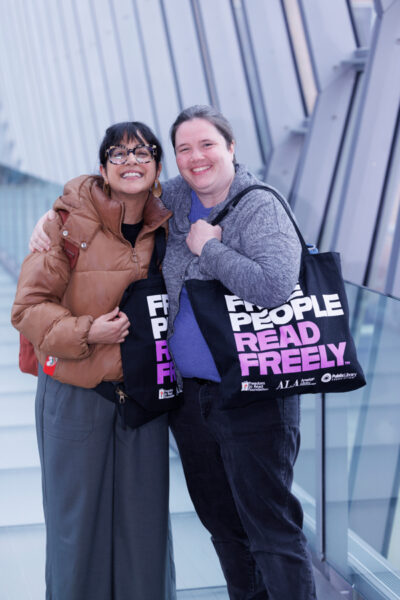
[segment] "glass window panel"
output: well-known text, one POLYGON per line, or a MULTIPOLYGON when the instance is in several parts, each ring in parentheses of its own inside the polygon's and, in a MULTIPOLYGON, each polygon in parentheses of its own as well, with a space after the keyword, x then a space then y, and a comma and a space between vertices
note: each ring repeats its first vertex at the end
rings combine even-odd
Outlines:
POLYGON ((316 539, 317 531, 317 467, 316 436, 317 402, 320 402, 319 396, 310 395, 306 395, 301 398, 301 448, 295 465, 293 491, 296 496, 301 502, 304 513, 304 531, 311 548, 316 549, 317 543, 316 539))
POLYGON ((138 29, 140 25, 135 17, 134 12, 133 5, 131 0, 119 0, 118 5, 112 4, 112 11, 115 22, 116 37, 121 53, 121 66, 126 86, 129 109, 129 119, 137 120, 145 123, 155 130, 156 128, 152 106, 151 90, 149 88, 146 70, 146 63, 145 50, 141 43, 138 29))
POLYGON ((257 134, 241 56, 239 50, 231 8, 227 0, 220 0, 216 2, 199 2, 200 11, 206 34, 207 48, 210 55, 220 109, 232 124, 237 144, 236 154, 239 161, 245 162, 251 171, 258 172, 264 167, 257 139, 257 134), (227 67, 227 57, 229 57, 229 64, 227 67), (218 22, 218 27, 214 26, 218 22))
MULTIPOLYGON (((395 270, 394 274, 393 287, 393 295, 397 297, 398 298, 400 298, 400 261, 398 253, 396 257, 396 263, 394 266, 395 270)), ((400 232, 398 229, 398 238, 400 238, 400 232)))
MULTIPOLYGON (((36 80, 39 91, 39 101, 41 112, 45 116, 41 133, 45 132, 46 143, 44 145, 41 137, 42 143, 41 153, 46 165, 52 163, 52 178, 58 181, 62 179, 63 169, 65 159, 62 155, 64 152, 64 148, 60 151, 54 153, 53 148, 60 148, 60 135, 57 126, 56 114, 59 107, 58 100, 55 99, 51 89, 51 80, 49 64, 49 55, 45 50, 45 37, 41 31, 40 10, 40 3, 36 3, 35 7, 31 4, 24 7, 24 13, 30 35, 29 45, 31 54, 36 57, 34 61, 35 67, 34 76, 36 80)), ((35 150, 31 145, 34 140, 30 140, 29 147, 29 151, 34 154, 35 150)))
POLYGON ((190 3, 179 0, 163 0, 164 6, 173 54, 180 89, 183 108, 196 104, 209 104, 210 100, 208 94, 205 78, 204 68, 202 63, 194 21, 190 3))
POLYGON ((326 560, 335 568, 369 600, 400 597, 400 558, 396 543, 400 539, 399 501, 400 467, 400 405, 398 399, 398 384, 400 373, 400 301, 351 285, 347 285, 350 312, 354 317, 353 328, 360 361, 366 374, 367 386, 349 394, 328 394, 326 405, 326 560))
POLYGON ((352 11, 354 24, 356 30, 358 41, 358 45, 361 47, 369 47, 370 45, 372 30, 376 14, 374 4, 374 0, 351 0, 350 6, 352 11))
POLYGON ((340 207, 340 202, 342 195, 342 189, 344 184, 349 161, 355 127, 359 111, 359 107, 361 98, 362 82, 363 73, 360 73, 356 81, 356 90, 350 110, 350 117, 346 128, 344 140, 338 160, 333 187, 330 195, 328 211, 324 223, 320 242, 319 243, 321 250, 329 250, 332 246, 332 240, 334 233, 340 207))
POLYGON ((12 127, 11 132, 24 165, 29 164, 29 169, 34 172, 44 172, 46 167, 46 159, 40 151, 40 141, 44 136, 37 92, 35 73, 35 66, 31 48, 28 41, 29 31, 26 33, 26 19, 21 6, 16 3, 11 3, 2 9, 1 22, 1 44, 0 49, 3 59, 1 68, 6 88, 6 94, 4 100, 12 127), (29 138, 29 151, 26 142, 29 138))
MULTIPOLYGON (((81 173, 86 164, 86 155, 82 141, 82 131, 80 130, 78 112, 81 108, 76 105, 76 97, 74 94, 74 88, 73 75, 65 26, 62 15, 65 0, 61 5, 49 4, 45 12, 47 25, 46 26, 50 36, 50 43, 52 50, 52 56, 54 63, 53 67, 57 76, 57 84, 59 88, 58 97, 62 99, 63 117, 67 124, 67 128, 66 139, 68 139, 68 147, 73 163, 70 168, 65 167, 63 170, 63 178, 66 179, 76 176, 81 173)), ((48 169, 44 169, 41 173, 48 173, 48 169)))
POLYGON ((396 135, 396 141, 391 160, 391 164, 385 194, 383 208, 373 255, 371 272, 368 281, 368 286, 383 292, 392 293, 391 285, 391 281, 387 282, 388 276, 388 268, 391 263, 396 257, 392 257, 393 251, 397 255, 399 250, 394 243, 396 227, 400 227, 400 120, 396 135))
POLYGON ((153 95, 154 109, 159 128, 157 132, 166 152, 163 164, 163 175, 167 177, 178 173, 174 155, 169 139, 168 131, 179 111, 179 106, 173 70, 165 30, 165 26, 160 5, 157 0, 149 0, 142 2, 136 0, 135 4, 136 8, 135 14, 141 31, 141 42, 143 46, 143 53, 147 58, 147 75, 150 81, 153 95))
MULTIPOLYGON (((80 25, 75 18, 75 11, 60 3, 59 7, 61 20, 63 24, 63 40, 65 47, 65 53, 68 58, 69 80, 73 94, 74 116, 74 128, 77 129, 84 158, 79 160, 79 168, 73 172, 73 176, 86 172, 98 172, 97 153, 98 148, 97 127, 95 108, 96 102, 91 95, 91 90, 87 71, 84 67, 85 63, 85 57, 81 47, 80 25)), ((63 164, 66 155, 71 153, 71 149, 66 147, 58 138, 52 149, 57 148, 56 155, 61 154, 63 164)), ((56 127, 60 132, 60 124, 64 117, 63 112, 58 116, 59 106, 57 106, 57 113, 54 108, 52 113, 57 114, 57 122, 56 127)), ((63 181, 67 174, 65 168, 61 170, 61 175, 56 181, 63 181)), ((50 92, 50 106, 49 115, 51 117, 54 98, 50 92)), ((52 56, 51 46, 45 59, 49 60, 52 56)), ((43 7, 43 15, 45 19, 46 7, 43 7)), ((46 77, 49 77, 48 73, 50 69, 46 68, 46 77)), ((48 28, 46 32, 48 36, 48 28)))
POLYGON ((102 72, 105 82, 106 89, 109 100, 111 117, 111 122, 117 122, 129 120, 131 117, 131 107, 128 105, 122 70, 120 57, 115 36, 116 32, 113 29, 113 22, 110 3, 106 0, 98 0, 92 4, 93 13, 92 18, 101 65, 102 72))
POLYGON ((98 139, 100 140, 106 127, 107 127, 113 122, 112 112, 107 84, 103 75, 103 67, 98 50, 96 34, 95 23, 91 6, 88 2, 75 2, 75 6, 76 26, 80 39, 82 58, 85 62, 88 79, 87 85, 91 90, 91 95, 95 99, 94 108, 98 125, 98 139))
POLYGON ((7 60, 2 61, 0 72, 0 113, 2 122, 1 133, 1 142, 2 160, 11 166, 15 166, 18 160, 21 161, 21 156, 16 150, 16 143, 13 148, 7 143, 12 139, 19 142, 24 139, 24 132, 21 120, 17 118, 16 109, 17 108, 18 88, 23 89, 23 85, 20 79, 26 80, 23 73, 16 82, 12 80, 11 73, 15 73, 15 69, 18 62, 18 57, 17 52, 12 53, 9 57, 6 50, 9 46, 9 41, 13 39, 14 33, 8 22, 8 16, 5 11, 0 22, 0 56, 3 57, 7 56, 7 60), (5 34, 8 32, 9 37, 5 34))
POLYGON ((317 95, 317 90, 310 56, 300 10, 298 0, 282 0, 286 14, 289 30, 298 71, 304 99, 308 116, 312 113, 317 95))

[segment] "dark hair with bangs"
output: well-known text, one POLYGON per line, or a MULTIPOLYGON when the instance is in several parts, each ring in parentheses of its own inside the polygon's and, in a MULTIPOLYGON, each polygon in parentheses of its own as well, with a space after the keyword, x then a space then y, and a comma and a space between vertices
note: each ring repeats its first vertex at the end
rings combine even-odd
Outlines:
POLYGON ((109 147, 120 144, 124 137, 129 141, 136 139, 150 145, 156 145, 155 157, 155 161, 158 167, 162 157, 163 152, 162 147, 157 137, 149 127, 143 123, 139 122, 120 122, 122 123, 117 123, 107 128, 99 149, 99 158, 100 164, 104 167, 106 167, 107 159, 106 152, 109 147))

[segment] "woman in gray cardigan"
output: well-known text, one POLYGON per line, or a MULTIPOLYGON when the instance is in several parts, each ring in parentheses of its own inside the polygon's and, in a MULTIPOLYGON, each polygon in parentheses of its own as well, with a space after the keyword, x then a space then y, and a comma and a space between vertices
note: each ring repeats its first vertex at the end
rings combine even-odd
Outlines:
POLYGON ((315 589, 311 563, 302 527, 303 515, 301 505, 291 492, 294 465, 299 449, 299 396, 257 402, 240 408, 220 411, 218 392, 220 378, 214 360, 197 324, 185 286, 185 279, 217 279, 234 294, 254 304, 269 307, 278 306, 286 301, 298 280, 301 250, 298 237, 285 211, 273 195, 263 190, 252 190, 216 227, 209 223, 239 191, 260 182, 234 159, 234 139, 230 125, 220 113, 208 106, 195 106, 181 112, 171 129, 171 137, 181 175, 164 185, 163 202, 174 213, 169 222, 169 236, 163 271, 169 297, 169 345, 183 384, 185 404, 170 416, 170 425, 178 445, 190 494, 199 517, 210 532, 227 582, 231 599, 315 600, 315 589))
POLYGON ((242 166, 235 163, 234 138, 229 122, 210 106, 195 106, 181 112, 170 130, 180 175, 164 184, 162 200, 174 214, 169 223, 169 236, 163 270, 169 296, 169 343, 184 390, 185 404, 171 415, 170 425, 178 445, 190 494, 199 517, 211 534, 227 583, 230 598, 236 600, 314 600, 316 596, 311 561, 302 529, 303 515, 301 505, 292 493, 293 468, 300 446, 299 396, 264 400, 230 410, 219 410, 218 388, 220 377, 211 353, 195 319, 185 286, 187 279, 218 279, 234 294, 254 304, 270 307, 284 303, 297 283, 300 261, 300 245, 294 229, 283 208, 271 193, 260 190, 253 191, 222 221, 222 227, 210 225, 211 221, 238 192, 249 186, 260 182, 242 166))

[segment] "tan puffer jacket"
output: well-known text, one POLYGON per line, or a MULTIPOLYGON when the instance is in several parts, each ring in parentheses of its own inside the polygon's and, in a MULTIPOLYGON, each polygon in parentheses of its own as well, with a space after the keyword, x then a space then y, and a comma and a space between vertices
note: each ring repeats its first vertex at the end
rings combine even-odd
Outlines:
POLYGON ((123 205, 105 195, 102 190, 102 181, 101 177, 81 176, 66 184, 63 195, 55 203, 54 208, 67 210, 70 214, 63 226, 60 218, 46 223, 46 230, 51 240, 51 249, 47 252, 30 254, 23 263, 12 312, 12 324, 32 342, 41 366, 48 355, 59 358, 53 377, 60 381, 87 388, 93 387, 103 380, 117 381, 122 379, 122 368, 119 344, 101 344, 89 345, 87 341, 88 332, 94 319, 112 310, 118 305, 127 286, 134 281, 146 277, 154 245, 154 231, 161 226, 167 227, 167 222, 172 213, 165 208, 161 202, 150 194, 144 209, 144 224, 137 238, 134 250, 121 233, 121 224, 123 216, 123 205), (79 257, 73 270, 64 251, 64 239, 79 247, 79 257))

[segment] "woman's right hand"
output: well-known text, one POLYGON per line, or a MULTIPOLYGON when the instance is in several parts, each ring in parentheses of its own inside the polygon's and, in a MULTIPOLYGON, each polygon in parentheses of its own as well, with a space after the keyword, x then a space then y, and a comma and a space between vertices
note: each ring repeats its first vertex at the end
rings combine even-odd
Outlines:
POLYGON ((52 208, 39 219, 35 226, 30 239, 29 244, 29 250, 32 252, 38 251, 39 252, 50 249, 50 239, 44 231, 43 226, 46 220, 54 220, 57 214, 52 208))
POLYGON ((127 316, 116 307, 114 310, 95 319, 92 324, 88 334, 88 344, 107 344, 122 343, 128 334, 130 323, 127 316))

